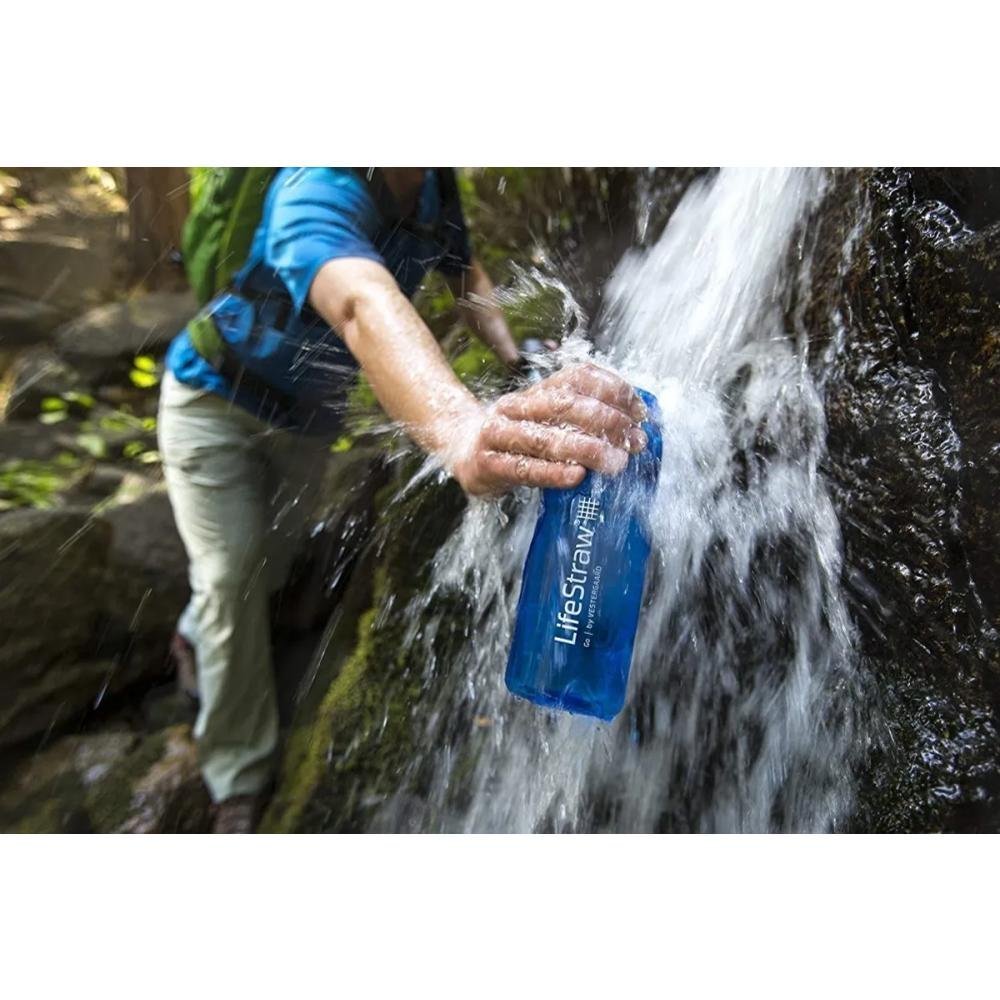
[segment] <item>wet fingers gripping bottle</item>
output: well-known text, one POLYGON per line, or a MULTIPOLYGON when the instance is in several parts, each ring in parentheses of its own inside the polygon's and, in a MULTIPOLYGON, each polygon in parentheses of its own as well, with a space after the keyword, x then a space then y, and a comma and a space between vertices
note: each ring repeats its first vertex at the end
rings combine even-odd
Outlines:
POLYGON ((662 454, 661 415, 655 396, 637 388, 648 412, 643 427, 649 443, 643 452, 631 456, 625 470, 615 478, 589 472, 579 486, 568 490, 544 489, 537 523, 526 562, 505 681, 510 692, 541 705, 611 721, 624 704, 650 546, 647 518, 658 479, 662 454))

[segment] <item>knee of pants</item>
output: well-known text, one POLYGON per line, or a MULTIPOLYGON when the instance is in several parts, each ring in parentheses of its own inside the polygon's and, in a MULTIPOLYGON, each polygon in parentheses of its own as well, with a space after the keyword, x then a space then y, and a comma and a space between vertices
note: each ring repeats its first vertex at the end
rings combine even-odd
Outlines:
POLYGON ((267 565, 264 544, 251 542, 238 548, 220 543, 220 547, 201 554, 191 560, 190 575, 192 589, 195 594, 213 594, 223 598, 227 595, 243 600, 259 586, 266 595, 267 565))

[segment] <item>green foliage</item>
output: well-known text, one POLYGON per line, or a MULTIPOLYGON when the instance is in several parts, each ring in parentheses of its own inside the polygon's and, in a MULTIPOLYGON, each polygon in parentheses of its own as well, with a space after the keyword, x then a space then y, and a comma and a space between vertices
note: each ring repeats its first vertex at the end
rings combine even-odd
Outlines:
POLYGON ((95 404, 95 400, 93 396, 88 393, 73 391, 67 391, 62 394, 61 398, 69 404, 74 404, 85 410, 91 409, 95 404))
POLYGON ((107 444, 103 437, 98 434, 91 432, 85 432, 77 435, 76 440, 77 444, 91 456, 96 459, 101 459, 107 456, 107 444))
POLYGON ((499 368, 499 364, 494 354, 479 341, 472 341, 467 348, 454 359, 452 363, 453 370, 463 382, 468 383, 481 378, 492 370, 499 368))
POLYGON ((48 425, 58 424, 70 417, 72 408, 87 413, 95 404, 94 397, 88 393, 73 391, 67 391, 57 396, 44 397, 40 404, 39 422, 48 425))
POLYGON ((131 383, 139 388, 146 389, 152 388, 159 384, 160 378, 160 370, 154 358, 148 355, 139 355, 134 360, 129 376, 131 383))
POLYGON ((58 494, 76 478, 80 468, 80 460, 69 452, 59 454, 53 461, 18 460, 0 464, 0 510, 22 507, 50 508, 56 505, 58 494))

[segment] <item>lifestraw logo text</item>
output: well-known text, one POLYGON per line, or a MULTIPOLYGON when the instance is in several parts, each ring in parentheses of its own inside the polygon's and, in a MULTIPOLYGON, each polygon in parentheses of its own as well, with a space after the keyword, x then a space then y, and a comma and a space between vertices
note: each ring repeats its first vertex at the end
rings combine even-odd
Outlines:
POLYGON ((554 641, 568 645, 576 645, 579 632, 580 621, 585 605, 586 589, 590 575, 590 567, 595 527, 587 527, 598 522, 600 513, 600 501, 594 497, 579 497, 576 501, 576 515, 574 523, 577 529, 576 542, 572 558, 570 571, 563 581, 560 592, 563 599, 561 609, 556 616, 554 641))

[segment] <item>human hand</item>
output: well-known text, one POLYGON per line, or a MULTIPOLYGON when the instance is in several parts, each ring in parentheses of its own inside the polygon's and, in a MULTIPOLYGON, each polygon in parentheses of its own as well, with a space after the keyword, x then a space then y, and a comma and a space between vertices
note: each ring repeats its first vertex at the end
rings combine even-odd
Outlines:
POLYGON ((565 368, 528 388, 501 396, 490 408, 484 408, 466 429, 467 442, 450 469, 466 491, 474 495, 502 493, 520 485, 571 489, 582 481, 587 469, 614 476, 624 470, 630 452, 640 452, 646 445, 646 436, 638 425, 645 418, 645 407, 630 385, 615 374, 591 364, 578 364, 565 368))

